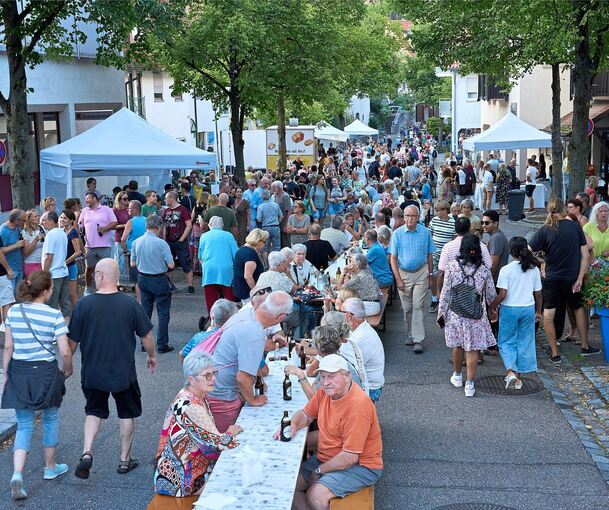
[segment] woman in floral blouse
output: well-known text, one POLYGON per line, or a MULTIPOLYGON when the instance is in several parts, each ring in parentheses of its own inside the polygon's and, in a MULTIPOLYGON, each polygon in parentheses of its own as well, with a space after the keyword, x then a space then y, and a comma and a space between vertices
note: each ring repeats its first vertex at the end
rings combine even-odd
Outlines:
POLYGON ((352 248, 349 253, 348 263, 343 270, 341 275, 338 280, 339 289, 344 288, 353 290, 357 293, 359 298, 364 302, 367 316, 377 315, 380 311, 380 300, 382 296, 380 288, 372 272, 369 267, 367 257, 357 248, 352 248))
POLYGON ((184 386, 177 395, 167 411, 156 456, 154 480, 155 492, 168 496, 179 497, 191 496, 200 494, 219 457, 222 450, 238 446, 235 436, 243 430, 236 424, 229 427, 226 433, 222 434, 216 428, 206 397, 214 388, 217 373, 214 369, 212 359, 208 354, 201 351, 194 351, 185 358, 183 365, 184 386))

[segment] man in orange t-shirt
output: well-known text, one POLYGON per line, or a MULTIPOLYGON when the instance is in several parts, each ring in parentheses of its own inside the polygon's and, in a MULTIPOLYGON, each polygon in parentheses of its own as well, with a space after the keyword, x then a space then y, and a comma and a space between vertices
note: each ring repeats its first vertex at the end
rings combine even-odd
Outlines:
POLYGON ((339 355, 328 355, 321 360, 317 371, 323 385, 302 410, 297 412, 291 419, 292 434, 309 425, 316 418, 319 429, 318 452, 302 464, 296 487, 293 504, 294 509, 329 509, 330 499, 337 497, 344 497, 365 487, 373 485, 377 482, 383 471, 381 432, 375 407, 367 394, 356 384, 352 382, 347 361, 339 355))

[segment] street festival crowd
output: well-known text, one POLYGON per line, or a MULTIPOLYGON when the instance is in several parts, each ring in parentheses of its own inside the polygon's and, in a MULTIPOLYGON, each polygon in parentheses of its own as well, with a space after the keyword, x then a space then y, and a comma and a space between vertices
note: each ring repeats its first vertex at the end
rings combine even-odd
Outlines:
MULTIPOLYGON (((374 403, 383 397, 385 355, 376 327, 390 293, 398 293, 404 314, 403 341, 416 354, 424 353, 427 337, 424 314, 434 313, 452 355, 453 370, 446 381, 473 398, 477 368, 486 355, 500 355, 506 370, 505 388, 522 389, 521 373, 536 372, 535 330, 541 320, 551 349, 550 361, 561 363, 558 338, 567 312, 572 330, 561 340, 579 343, 584 356, 600 352, 588 342, 589 312, 580 293, 585 273, 609 258, 608 204, 600 199, 593 177, 588 188, 566 202, 553 196, 547 204, 547 221, 528 241, 521 237, 508 238, 500 228, 510 190, 520 186, 515 160, 504 162, 491 153, 486 160, 470 161, 460 151, 440 159, 434 138, 413 127, 398 140, 352 142, 341 148, 320 144, 316 164, 307 165, 297 156, 285 170, 247 171, 245 183, 231 175, 193 172, 160 190, 139 190, 136 180, 103 195, 94 178, 88 179, 86 195, 58 202, 46 196, 39 211, 13 209, 0 231, 0 301, 5 338, 3 408, 15 409, 18 425, 14 443, 14 473, 10 482, 13 499, 27 498, 23 475, 37 411, 42 410, 45 480, 51 480, 68 472, 68 465, 56 461, 59 427, 59 408, 65 391, 64 379, 72 375, 72 354, 81 347, 81 385, 85 400, 83 452, 74 469, 76 477, 88 479, 94 460, 93 443, 109 411, 109 394, 115 399, 120 426, 120 460, 116 471, 124 475, 139 465, 131 455, 135 419, 143 412, 134 361, 137 347, 146 352, 148 370, 156 370, 158 353, 174 352, 169 326, 174 274, 179 266, 202 313, 198 330, 178 353, 185 378, 162 423, 153 482, 155 493, 178 497, 200 495, 221 452, 239 445, 239 413, 243 405, 264 407, 268 355, 286 347, 300 362, 285 365, 286 381, 293 376, 306 395, 309 404, 290 418, 291 434, 283 424, 275 439, 288 440, 300 429, 308 428, 306 460, 301 465, 292 508, 328 509, 330 500, 375 484, 383 471, 381 431, 374 403), (205 305, 196 295, 192 274, 200 274, 205 305), (151 321, 155 302, 157 315, 156 346, 151 321), (84 276, 85 289, 79 289, 78 276, 84 276)), ((524 176, 530 209, 545 205, 533 203, 533 187, 546 176, 545 159, 530 157, 524 176)))

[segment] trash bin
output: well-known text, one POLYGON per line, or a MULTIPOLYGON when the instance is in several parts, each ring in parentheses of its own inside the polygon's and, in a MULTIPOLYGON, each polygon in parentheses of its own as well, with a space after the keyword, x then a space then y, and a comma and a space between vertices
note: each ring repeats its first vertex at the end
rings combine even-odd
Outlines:
POLYGON ((508 192, 508 219, 514 221, 519 221, 525 218, 524 211, 525 194, 525 190, 515 189, 508 192))

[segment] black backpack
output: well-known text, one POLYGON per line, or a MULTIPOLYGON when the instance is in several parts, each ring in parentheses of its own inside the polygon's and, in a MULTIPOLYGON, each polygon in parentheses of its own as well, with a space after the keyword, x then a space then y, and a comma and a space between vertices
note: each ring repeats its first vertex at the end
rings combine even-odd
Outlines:
POLYGON ((451 289, 451 294, 449 308, 460 317, 468 319, 481 319, 483 315, 483 296, 476 290, 474 276, 478 270, 478 266, 471 275, 467 275, 461 263, 457 262, 463 275, 463 281, 451 289))

